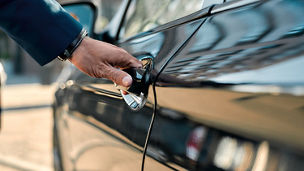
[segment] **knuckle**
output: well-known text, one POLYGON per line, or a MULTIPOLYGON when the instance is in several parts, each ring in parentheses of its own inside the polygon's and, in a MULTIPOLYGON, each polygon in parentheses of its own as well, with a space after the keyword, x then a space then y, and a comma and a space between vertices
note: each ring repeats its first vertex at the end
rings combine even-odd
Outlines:
POLYGON ((94 72, 97 78, 107 78, 108 76, 107 72, 108 74, 109 72, 109 67, 105 65, 103 64, 104 63, 97 65, 94 70, 94 72))

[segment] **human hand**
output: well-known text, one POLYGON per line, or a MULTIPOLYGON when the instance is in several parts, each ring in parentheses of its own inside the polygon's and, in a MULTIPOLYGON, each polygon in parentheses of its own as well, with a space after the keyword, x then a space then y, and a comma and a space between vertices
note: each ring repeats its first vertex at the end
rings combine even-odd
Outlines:
POLYGON ((123 69, 132 67, 137 68, 142 67, 142 63, 132 56, 129 53, 122 49, 113 45, 87 37, 85 37, 80 44, 77 49, 73 52, 72 56, 69 60, 80 70, 90 76, 98 78, 106 78, 111 80, 117 84, 125 87, 129 87, 132 83, 132 79, 130 75, 123 71, 117 68, 123 69))

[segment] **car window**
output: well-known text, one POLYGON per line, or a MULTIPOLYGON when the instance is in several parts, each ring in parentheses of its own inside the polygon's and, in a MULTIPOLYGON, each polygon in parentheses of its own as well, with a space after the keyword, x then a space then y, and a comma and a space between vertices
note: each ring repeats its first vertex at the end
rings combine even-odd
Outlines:
MULTIPOLYGON (((97 4, 99 10, 98 12, 98 16, 96 22, 95 31, 98 32, 102 30, 111 20, 114 16, 118 10, 123 0, 100 0, 99 3, 96 3, 96 6, 97 4)), ((99 1, 95 1, 97 2, 99 1)))
POLYGON ((203 4, 203 0, 134 0, 130 5, 127 15, 126 21, 124 27, 123 37, 126 38, 132 36, 141 32, 146 31, 155 27, 166 23, 182 17, 188 15, 201 9, 203 4))

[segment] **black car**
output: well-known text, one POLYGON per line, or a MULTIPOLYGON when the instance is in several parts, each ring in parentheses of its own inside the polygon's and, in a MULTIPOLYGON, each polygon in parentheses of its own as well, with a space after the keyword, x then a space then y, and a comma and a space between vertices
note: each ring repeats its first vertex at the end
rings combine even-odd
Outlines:
POLYGON ((133 78, 133 85, 128 90, 114 85, 111 81, 89 77, 70 66, 63 70, 54 103, 54 162, 56 170, 102 170, 106 171, 137 170, 212 170, 295 171, 304 169, 304 0, 298 0, 128 0, 124 0, 110 23, 102 30, 96 29, 95 24, 99 8, 89 1, 65 4, 66 9, 79 16, 79 20, 90 32, 91 37, 114 44, 123 48, 143 62, 144 66, 141 70, 131 68, 126 70, 133 78), (128 91, 126 95, 120 92, 124 90, 128 91))

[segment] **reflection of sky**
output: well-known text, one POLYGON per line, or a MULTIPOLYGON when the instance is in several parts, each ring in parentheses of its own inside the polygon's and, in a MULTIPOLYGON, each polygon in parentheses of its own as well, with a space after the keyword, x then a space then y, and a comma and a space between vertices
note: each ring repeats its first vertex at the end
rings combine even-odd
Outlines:
POLYGON ((82 5, 73 5, 65 6, 64 8, 67 12, 72 13, 73 13, 78 17, 79 21, 88 32, 90 32, 92 29, 94 17, 94 13, 91 7, 88 5, 80 4, 82 5))
POLYGON ((136 39, 132 41, 133 47, 136 46, 136 49, 141 49, 139 50, 145 51, 145 50, 149 52, 153 57, 157 56, 158 52, 159 52, 161 47, 162 47, 164 40, 164 34, 160 32, 159 33, 153 34, 139 38, 136 39))
MULTIPOLYGON (((191 52, 198 51, 209 48, 219 37, 221 34, 216 25, 214 24, 206 24, 202 27, 204 27, 204 29, 199 29, 199 30, 196 34, 194 38, 196 40, 195 44, 193 44, 190 50, 191 52)), ((211 21, 206 21, 209 22, 211 21)))
POLYGON ((267 29, 269 22, 270 21, 265 21, 268 19, 260 11, 254 10, 250 10, 252 11, 247 11, 241 15, 236 15, 236 16, 239 21, 239 22, 243 24, 247 31, 243 37, 239 40, 241 42, 252 41, 256 39, 264 33, 267 29))
POLYGON ((255 70, 236 73, 225 74, 221 76, 216 77, 210 80, 212 80, 217 82, 234 83, 259 83, 263 84, 272 83, 283 83, 281 84, 295 83, 304 84, 304 56, 300 56, 302 57, 295 58, 288 61, 267 67, 255 70))

